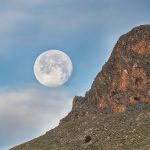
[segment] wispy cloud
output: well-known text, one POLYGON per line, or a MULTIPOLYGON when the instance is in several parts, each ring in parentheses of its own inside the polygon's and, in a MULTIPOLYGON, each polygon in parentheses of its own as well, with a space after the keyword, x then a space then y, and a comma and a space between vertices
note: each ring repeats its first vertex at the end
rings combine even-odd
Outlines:
MULTIPOLYGON (((145 22, 149 21, 148 9, 144 9, 145 5, 143 7, 143 2, 137 1, 134 7, 134 1, 129 3, 117 1, 114 4, 114 1, 94 0, 94 4, 92 0, 85 1, 87 0, 82 1, 76 0, 72 1, 66 0, 63 1, 59 0, 25 0, 20 1, 18 0, 10 1, 6 0, 6 2, 1 2, 0 11, 0 38, 1 42, 0 51, 6 52, 11 50, 12 48, 15 49, 15 44, 24 46, 32 44, 35 45, 39 45, 39 43, 45 45, 48 43, 59 43, 66 39, 67 42, 71 39, 77 40, 80 38, 85 39, 91 35, 91 30, 93 33, 90 40, 93 40, 92 36, 96 35, 96 31, 98 34, 100 30, 102 34, 104 29, 115 31, 111 34, 115 34, 116 28, 120 31, 123 27, 126 29, 134 25, 145 22), (123 11, 127 13, 119 13, 123 11), (140 18, 141 15, 145 17, 140 18)), ((148 7, 149 2, 146 2, 148 7)))
POLYGON ((38 136, 44 133, 48 130, 58 125, 60 119, 68 113, 71 108, 71 99, 72 99, 66 91, 61 89, 57 89, 57 91, 53 90, 45 91, 38 88, 26 88, 28 89, 18 90, 11 90, 1 89, 0 92, 0 144, 1 146, 6 145, 4 146, 8 145, 8 147, 13 146, 16 144, 18 144, 30 139, 36 136, 38 136))

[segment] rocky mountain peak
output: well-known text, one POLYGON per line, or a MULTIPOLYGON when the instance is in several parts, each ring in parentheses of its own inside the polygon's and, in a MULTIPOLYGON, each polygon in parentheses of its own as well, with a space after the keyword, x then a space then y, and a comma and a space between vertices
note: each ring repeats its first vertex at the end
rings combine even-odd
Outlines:
POLYGON ((72 120, 85 115, 98 109, 106 109, 110 112, 122 112, 127 111, 128 107, 134 105, 141 103, 150 103, 150 25, 142 25, 132 29, 131 31, 121 36, 117 42, 107 63, 103 66, 102 71, 98 74, 93 83, 91 88, 85 95, 85 97, 75 97, 73 101, 73 107, 71 111, 66 118, 62 119, 61 123, 62 122, 66 121, 71 119, 72 120))

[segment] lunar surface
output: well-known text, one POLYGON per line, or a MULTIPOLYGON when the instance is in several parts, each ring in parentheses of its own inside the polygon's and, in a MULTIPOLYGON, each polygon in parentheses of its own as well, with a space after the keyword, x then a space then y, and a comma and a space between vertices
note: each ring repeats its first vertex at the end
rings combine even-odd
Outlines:
POLYGON ((39 55, 36 60, 34 66, 34 73, 37 80, 42 84, 48 87, 54 87, 62 85, 69 79, 72 73, 73 68, 71 60, 68 55, 63 52, 59 50, 49 50, 39 55))

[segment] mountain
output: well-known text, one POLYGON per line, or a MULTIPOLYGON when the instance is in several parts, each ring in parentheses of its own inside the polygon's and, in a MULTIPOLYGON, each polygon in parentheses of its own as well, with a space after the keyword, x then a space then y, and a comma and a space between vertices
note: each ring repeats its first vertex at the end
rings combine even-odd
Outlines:
POLYGON ((103 67, 101 72, 96 77, 89 91, 82 97, 76 96, 73 101, 72 111, 64 118, 60 122, 59 126, 52 130, 48 131, 45 135, 11 149, 12 150, 123 150, 127 149, 134 150, 150 150, 150 25, 142 25, 132 29, 131 31, 121 36, 117 42, 107 63, 103 67))

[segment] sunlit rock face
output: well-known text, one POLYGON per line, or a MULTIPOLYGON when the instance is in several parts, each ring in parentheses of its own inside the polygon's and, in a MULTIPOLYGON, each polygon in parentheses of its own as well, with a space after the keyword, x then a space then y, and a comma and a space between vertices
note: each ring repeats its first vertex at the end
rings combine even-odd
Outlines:
POLYGON ((105 102, 105 107, 110 107, 111 110, 115 112, 121 112, 125 111, 128 107, 130 105, 140 103, 149 103, 150 101, 149 91, 150 87, 150 27, 149 25, 141 26, 135 28, 126 34, 122 36, 121 36, 113 50, 113 51, 109 60, 104 66, 102 70, 97 76, 92 86, 92 89, 88 92, 92 92, 97 97, 93 97, 96 99, 97 103, 100 108, 104 108, 102 104, 105 102))
POLYGON ((74 97, 73 109, 67 117, 67 119, 74 119, 80 117, 89 113, 89 111, 93 111, 97 109, 108 109, 112 112, 123 112, 127 110, 129 106, 134 105, 141 103, 150 103, 150 25, 141 25, 143 26, 136 27, 126 34, 120 37, 116 44, 108 61, 103 67, 101 72, 97 76, 94 81, 91 88, 85 95, 85 97, 74 97))

